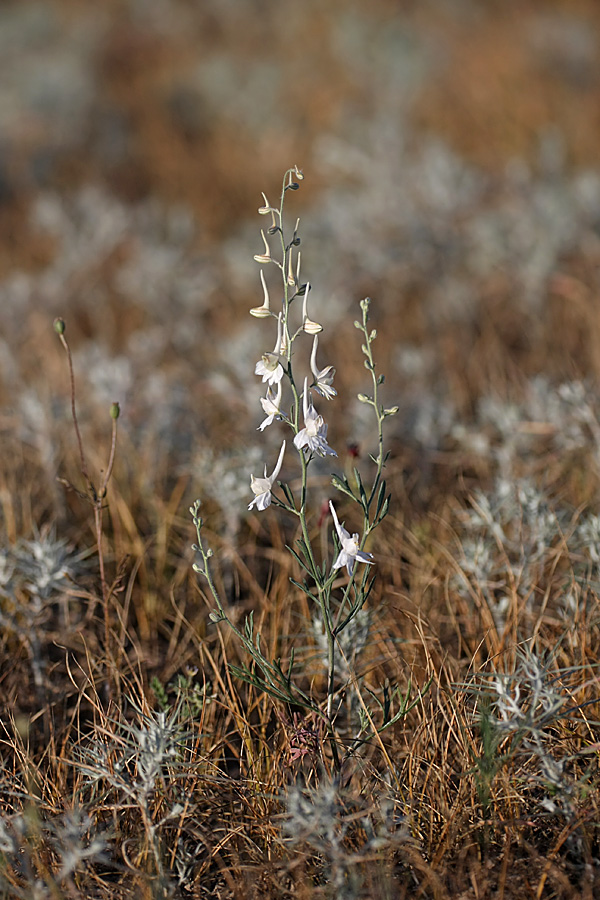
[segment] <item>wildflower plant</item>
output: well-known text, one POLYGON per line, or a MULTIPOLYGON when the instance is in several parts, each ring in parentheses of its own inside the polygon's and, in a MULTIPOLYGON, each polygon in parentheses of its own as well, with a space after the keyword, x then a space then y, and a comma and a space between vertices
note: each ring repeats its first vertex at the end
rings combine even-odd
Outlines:
MULTIPOLYGON (((329 504, 333 522, 331 555, 320 560, 311 536, 310 469, 316 458, 337 458, 329 436, 321 402, 335 400, 338 394, 333 385, 335 369, 331 364, 320 368, 317 362, 318 340, 323 325, 310 318, 308 306, 312 284, 302 281, 299 220, 289 234, 283 211, 289 193, 298 190, 304 174, 295 166, 285 173, 278 205, 271 205, 266 196, 258 213, 269 220, 268 228, 261 230, 263 251, 253 257, 260 267, 263 303, 249 310, 252 316, 261 320, 275 320, 276 332, 273 350, 264 350, 254 369, 266 387, 266 395, 259 400, 266 417, 258 426, 260 433, 271 427, 291 431, 291 441, 283 439, 275 463, 265 463, 263 476, 249 473, 252 498, 247 509, 262 513, 271 505, 297 519, 300 536, 289 550, 301 570, 301 580, 292 579, 293 584, 305 594, 316 613, 327 645, 324 701, 302 687, 295 675, 293 650, 285 669, 280 659, 269 659, 262 650, 260 632, 255 630, 252 612, 241 629, 234 623, 219 595, 209 567, 212 551, 203 544, 199 500, 190 509, 197 532, 195 571, 204 577, 217 608, 209 616, 214 623, 224 622, 232 629, 253 662, 234 669, 235 674, 281 702, 313 712, 324 721, 336 768, 341 764, 335 720, 335 700, 339 685, 339 652, 342 634, 360 616, 373 588, 377 555, 367 550, 373 533, 388 512, 390 500, 382 474, 387 457, 383 440, 383 422, 399 408, 383 408, 379 394, 385 377, 377 374, 372 348, 377 332, 369 327, 370 299, 361 300, 361 317, 354 323, 363 338, 364 365, 371 377, 370 393, 360 393, 357 398, 371 409, 377 428, 377 454, 371 458, 375 468, 370 486, 355 467, 353 485, 345 474, 332 473, 332 486, 358 507, 361 530, 347 530, 332 500, 329 504), (290 457, 295 458, 299 487, 294 491, 289 483, 277 479, 290 457), (280 280, 281 306, 273 309, 267 276, 273 272, 280 280), (312 346, 306 347, 307 373, 298 374, 298 362, 305 338, 312 337, 312 346)), ((390 703, 380 705, 385 714, 375 729, 380 731, 405 714, 410 705, 406 696, 394 715, 390 703)), ((371 727, 374 719, 369 713, 349 746, 357 746, 371 727)))

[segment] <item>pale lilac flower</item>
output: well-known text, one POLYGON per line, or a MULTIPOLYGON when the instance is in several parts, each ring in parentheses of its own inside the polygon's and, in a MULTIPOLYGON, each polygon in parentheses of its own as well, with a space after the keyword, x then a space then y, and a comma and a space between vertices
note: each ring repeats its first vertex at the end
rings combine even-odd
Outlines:
POLYGON ((351 536, 347 530, 340 524, 334 507, 331 500, 329 504, 334 521, 338 537, 341 545, 341 549, 336 560, 333 565, 333 569, 338 569, 346 565, 348 575, 352 577, 355 562, 359 562, 372 565, 373 555, 359 549, 359 536, 357 532, 351 536))
POLYGON ((317 392, 328 400, 337 395, 337 391, 332 386, 333 380, 336 369, 331 365, 319 370, 316 361, 316 356, 318 344, 318 335, 314 336, 313 346, 310 363, 312 373, 314 377, 313 386, 317 392))
POLYGON ((255 495, 248 507, 250 511, 255 505, 257 510, 261 511, 267 508, 271 503, 271 490, 281 468, 286 444, 285 439, 282 444, 277 463, 271 475, 267 477, 267 468, 265 463, 264 472, 264 477, 256 478, 251 474, 251 488, 255 495))
POLYGON ((277 392, 274 394, 270 385, 267 389, 267 394, 265 398, 260 398, 260 402, 267 417, 263 421, 257 430, 263 431, 268 426, 276 419, 282 419, 280 408, 282 393, 282 384, 281 380, 277 384, 277 392))
POLYGON ((328 455, 337 456, 335 451, 327 444, 327 426, 324 422, 323 417, 317 414, 312 402, 312 397, 309 397, 307 378, 304 379, 303 406, 305 427, 298 432, 294 439, 294 444, 299 450, 306 446, 312 451, 324 457, 328 455))
POLYGON ((277 341, 273 352, 266 352, 256 364, 255 369, 255 374, 262 376, 262 381, 270 385, 277 384, 283 378, 284 372, 283 366, 281 361, 282 341, 282 316, 280 312, 278 319, 278 326, 277 341))

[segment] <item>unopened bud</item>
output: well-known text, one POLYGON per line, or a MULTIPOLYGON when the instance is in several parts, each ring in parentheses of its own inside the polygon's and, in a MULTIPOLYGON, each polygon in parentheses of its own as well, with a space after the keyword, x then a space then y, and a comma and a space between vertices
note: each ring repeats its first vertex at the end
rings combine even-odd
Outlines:
POLYGON ((307 318, 306 318, 303 324, 303 328, 304 332, 313 335, 315 335, 319 333, 323 330, 323 326, 316 322, 307 318))
POLYGON ((265 254, 260 254, 254 255, 254 260, 260 263, 267 263, 271 261, 270 249, 264 233, 261 228, 261 235, 264 243, 265 249, 265 254))
POLYGON ((399 410, 399 406, 393 406, 395 407, 388 408, 383 410, 384 417, 385 416, 389 416, 397 414, 399 410))
POLYGON ((359 393, 357 396, 358 400, 363 403, 373 403, 372 398, 371 398, 363 393, 359 393))
POLYGON ((266 196, 263 192, 261 192, 264 200, 264 205, 257 210, 260 215, 268 215, 272 210, 271 206, 270 206, 266 196))
POLYGON ((270 310, 270 304, 268 291, 262 268, 260 271, 260 277, 263 289, 264 298, 263 305, 259 307, 253 308, 250 310, 250 314, 255 317, 260 318, 268 317, 272 314, 270 310))
POLYGON ((296 283, 296 281, 293 270, 293 253, 291 248, 289 252, 288 265, 287 284, 290 286, 294 286, 296 283))
POLYGON ((110 408, 110 416, 115 420, 119 419, 120 411, 120 407, 118 402, 113 402, 110 408))
POLYGON ((58 335, 64 334, 66 326, 64 321, 61 317, 59 317, 54 320, 53 326, 55 331, 58 335))

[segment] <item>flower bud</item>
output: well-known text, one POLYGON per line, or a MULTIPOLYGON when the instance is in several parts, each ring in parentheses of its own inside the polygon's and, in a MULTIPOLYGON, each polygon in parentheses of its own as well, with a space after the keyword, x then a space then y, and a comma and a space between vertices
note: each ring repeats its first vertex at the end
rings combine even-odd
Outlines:
POLYGON ((267 263, 271 261, 270 249, 263 230, 261 228, 261 234, 265 247, 265 254, 260 254, 254 255, 254 260, 260 263, 267 263))
POLYGON ((53 324, 55 332, 59 335, 64 334, 66 326, 64 320, 60 317, 55 319, 53 324))
POLYGON ((264 200, 264 205, 257 210, 260 215, 268 215, 272 210, 270 205, 264 192, 261 192, 264 200))
POLYGON ((110 415, 113 420, 118 420, 120 413, 120 407, 118 402, 113 402, 110 408, 110 415))
MULTIPOLYGON (((304 290, 303 292, 304 296, 302 317, 303 321, 302 328, 306 333, 314 335, 320 333, 323 329, 321 325, 309 318, 307 309, 308 297, 311 287, 310 283, 308 282, 303 286, 304 290)), ((297 292, 300 293, 302 289, 297 292)))
POLYGON ((315 335, 319 333, 323 330, 323 326, 316 322, 307 318, 306 318, 302 326, 305 333, 315 335))
POLYGON ((260 276, 263 289, 264 299, 262 306, 253 308, 250 310, 250 314, 255 317, 260 318, 268 317, 272 314, 270 310, 270 304, 268 291, 263 272, 261 268, 260 276))
POLYGON ((296 282, 293 270, 293 253, 290 247, 288 261, 288 265, 287 284, 290 286, 295 286, 296 282))

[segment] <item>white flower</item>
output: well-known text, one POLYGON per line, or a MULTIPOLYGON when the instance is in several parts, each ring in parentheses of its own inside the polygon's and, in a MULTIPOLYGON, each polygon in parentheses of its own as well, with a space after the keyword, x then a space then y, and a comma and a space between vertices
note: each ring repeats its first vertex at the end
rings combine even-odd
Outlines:
POLYGON ((332 386, 335 370, 334 366, 328 366, 321 370, 317 369, 316 356, 318 344, 318 338, 316 334, 314 337, 313 346, 310 363, 312 373, 315 379, 313 385, 318 393, 328 400, 337 395, 337 391, 332 386))
POLYGON ((254 506, 261 511, 267 508, 271 503, 271 489, 280 471, 282 464, 286 443, 285 439, 282 444, 277 463, 271 475, 267 477, 267 469, 265 463, 264 472, 264 477, 260 478, 256 478, 251 474, 251 488, 255 495, 248 507, 250 511, 254 506))
POLYGON ((336 452, 327 444, 327 426, 324 422, 323 417, 317 414, 312 402, 312 398, 309 399, 309 393, 306 377, 304 382, 303 403, 303 407, 305 427, 297 433, 294 439, 294 444, 299 450, 306 446, 312 451, 324 457, 328 455, 337 456, 336 452))
POLYGON ((352 576, 355 562, 359 562, 372 565, 373 555, 359 549, 359 536, 357 532, 351 536, 347 530, 340 524, 334 507, 331 500, 329 504, 334 521, 341 548, 339 555, 333 565, 333 569, 338 569, 346 565, 348 575, 352 576))
POLYGON ((267 417, 263 421, 257 430, 262 431, 273 422, 275 418, 280 419, 282 416, 280 411, 280 407, 282 394, 282 383, 280 379, 277 384, 277 392, 275 395, 270 385, 267 389, 267 394, 265 398, 260 398, 260 402, 267 417))
POLYGON ((256 364, 255 369, 255 374, 262 376, 262 381, 272 385, 280 382, 284 374, 284 370, 281 362, 282 340, 282 316, 280 312, 278 319, 278 326, 277 341, 273 352, 266 352, 256 364))

